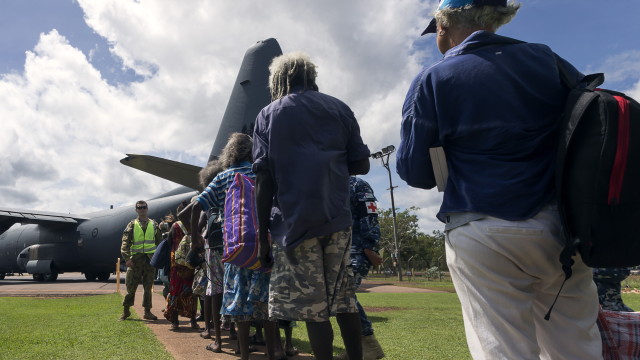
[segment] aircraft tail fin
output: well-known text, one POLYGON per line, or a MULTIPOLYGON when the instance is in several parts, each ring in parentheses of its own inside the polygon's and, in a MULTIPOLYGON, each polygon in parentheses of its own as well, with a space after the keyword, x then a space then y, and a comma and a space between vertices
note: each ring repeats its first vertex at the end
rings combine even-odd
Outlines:
POLYGON ((282 51, 276 39, 270 38, 265 40, 259 41, 248 49, 245 54, 236 80, 209 157, 208 161, 217 158, 226 144, 230 135, 235 132, 241 132, 252 136, 256 117, 263 108, 271 102, 271 98, 268 86, 269 66, 274 57, 282 55, 282 51))
MULTIPOLYGON (((252 136, 255 120, 260 110, 270 103, 271 99, 268 87, 269 65, 274 58, 283 53, 276 39, 271 38, 259 41, 248 49, 245 54, 228 103, 214 142, 208 161, 218 158, 230 135, 235 132, 241 132, 252 136)), ((202 168, 195 166, 148 155, 127 154, 127 157, 119 160, 123 164, 196 190, 202 190, 198 180, 198 173, 202 168)))

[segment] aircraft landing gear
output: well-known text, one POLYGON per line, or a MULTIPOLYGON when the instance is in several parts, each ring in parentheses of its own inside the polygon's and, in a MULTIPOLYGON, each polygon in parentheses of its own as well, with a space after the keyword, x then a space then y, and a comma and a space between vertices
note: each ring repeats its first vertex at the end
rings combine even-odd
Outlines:
POLYGON ((84 274, 87 281, 96 281, 97 275, 97 274, 90 272, 84 274))
POLYGON ((40 282, 44 281, 44 274, 33 274, 33 278, 35 281, 39 281, 40 282))
POLYGON ((101 273, 97 273, 97 280, 101 282, 105 282, 109 280, 111 274, 108 272, 99 272, 101 273))
POLYGON ((58 277, 58 273, 56 272, 52 272, 54 273, 44 274, 43 275, 43 281, 50 282, 56 281, 58 277))

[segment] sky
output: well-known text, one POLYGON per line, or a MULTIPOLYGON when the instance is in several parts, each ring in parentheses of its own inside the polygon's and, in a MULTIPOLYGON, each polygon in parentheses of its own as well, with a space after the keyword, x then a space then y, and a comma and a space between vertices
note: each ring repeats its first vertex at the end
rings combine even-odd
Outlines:
MULTIPOLYGON (((307 0, 237 1, 107 0, 0 0, 0 207, 79 214, 131 204, 140 199, 147 199, 176 188, 176 184, 119 164, 127 153, 148 154, 201 166, 205 165, 245 51, 258 40, 275 37, 284 51, 306 51, 317 65, 319 89, 348 103, 358 119, 363 139, 373 152, 389 145, 399 146, 402 102, 411 81, 421 68, 441 59, 433 35, 420 37, 437 5, 437 0, 307 0)), ((585 73, 604 72, 607 79, 604 86, 640 99, 640 21, 640 1, 562 0, 521 0, 521 9, 512 22, 499 29, 497 33, 530 42, 544 43, 585 73)), ((421 230, 427 233, 444 228, 435 218, 443 196, 435 190, 422 190, 409 187, 396 174, 394 153, 390 161, 395 203, 400 210, 416 206, 421 230)), ((378 160, 372 160, 372 171, 363 178, 372 184, 381 207, 391 208, 388 173, 378 160)))

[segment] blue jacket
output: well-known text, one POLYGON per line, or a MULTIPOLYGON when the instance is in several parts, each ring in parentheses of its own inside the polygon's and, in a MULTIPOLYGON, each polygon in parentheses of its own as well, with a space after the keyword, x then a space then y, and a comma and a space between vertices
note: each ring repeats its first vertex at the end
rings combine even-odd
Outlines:
POLYGON ((558 57, 546 45, 525 43, 484 31, 477 31, 459 45, 447 51, 440 61, 426 68, 413 80, 404 103, 400 145, 397 154, 397 172, 410 186, 427 189, 433 188, 435 184, 428 148, 442 146, 446 152, 449 176, 438 218, 444 222, 446 213, 474 212, 509 220, 524 220, 533 216, 552 199, 557 123, 569 90, 562 83, 556 64, 558 58, 577 80, 583 77, 573 66, 558 57))
POLYGON ((353 175, 350 179, 350 200, 353 223, 352 230, 352 236, 351 255, 362 254, 366 248, 376 252, 380 249, 378 245, 380 238, 380 227, 377 210, 376 198, 370 185, 364 180, 353 175))
POLYGON ((338 99, 316 91, 296 88, 288 95, 273 102, 261 110, 256 119, 253 144, 254 172, 269 171, 276 185, 270 228, 271 239, 285 249, 293 249, 305 239, 327 235, 347 229, 352 224, 349 203, 349 176, 348 163, 368 158, 370 152, 360 136, 360 129, 352 110, 344 103, 338 99))

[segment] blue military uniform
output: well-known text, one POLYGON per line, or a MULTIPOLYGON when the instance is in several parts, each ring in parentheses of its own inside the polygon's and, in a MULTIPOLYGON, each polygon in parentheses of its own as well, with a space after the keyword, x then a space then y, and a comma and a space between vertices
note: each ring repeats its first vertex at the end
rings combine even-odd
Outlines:
MULTIPOLYGON (((379 248, 378 245, 380 237, 380 228, 378 217, 376 199, 371 186, 365 181, 353 175, 350 179, 350 203, 353 221, 352 230, 351 263, 355 275, 356 289, 360 286, 363 277, 366 277, 372 265, 364 252, 366 248, 377 252, 379 248)), ((367 318, 359 302, 356 303, 360 312, 362 323, 362 332, 363 336, 373 335, 373 331, 371 323, 367 318)))
POLYGON ((379 250, 380 228, 377 210, 376 198, 370 185, 365 181, 353 175, 350 179, 350 202, 353 222, 352 229, 351 261, 354 272, 360 275, 358 281, 359 286, 361 278, 367 275, 372 264, 364 253, 364 249, 370 249, 376 252, 379 250))
POLYGON ((600 305, 606 310, 632 312, 633 310, 624 304, 621 295, 621 282, 630 275, 630 268, 593 268, 593 279, 597 286, 600 305))

